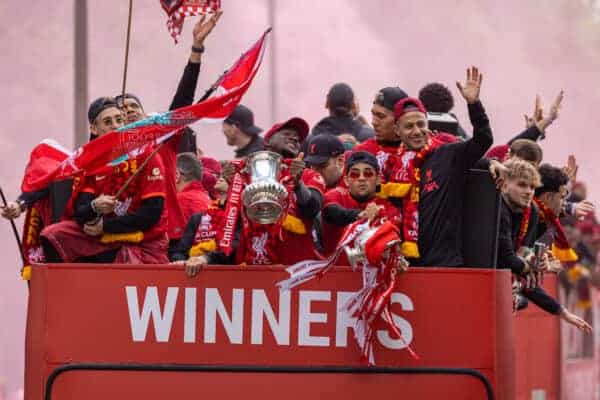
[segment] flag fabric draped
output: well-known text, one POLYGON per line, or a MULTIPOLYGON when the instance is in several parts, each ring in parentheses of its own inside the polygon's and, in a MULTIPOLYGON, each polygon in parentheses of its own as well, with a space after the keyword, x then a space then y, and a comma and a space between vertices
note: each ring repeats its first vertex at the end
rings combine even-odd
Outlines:
POLYGON ((221 7, 220 0, 160 0, 161 6, 167 15, 168 16, 167 27, 176 44, 178 38, 181 33, 185 17, 205 14, 218 11, 221 7))
POLYGON ((250 86, 260 66, 265 49, 268 30, 261 37, 220 79, 215 96, 204 101, 168 112, 157 114, 125 126, 115 131, 110 132, 86 144, 61 160, 55 157, 43 163, 45 170, 36 169, 25 175, 22 186, 24 193, 44 189, 51 182, 68 178, 77 174, 92 175, 102 173, 107 168, 133 157, 139 156, 147 152, 150 148, 179 134, 183 127, 204 118, 222 119, 227 117, 234 109, 250 86))
MULTIPOLYGON (((22 192, 28 192, 33 191, 29 186, 29 182, 36 181, 43 178, 58 168, 71 154, 69 150, 63 147, 55 141, 51 139, 44 139, 41 143, 34 147, 30 154, 29 162, 26 167, 22 184, 22 192)), ((44 187, 39 188, 43 189, 44 187)))

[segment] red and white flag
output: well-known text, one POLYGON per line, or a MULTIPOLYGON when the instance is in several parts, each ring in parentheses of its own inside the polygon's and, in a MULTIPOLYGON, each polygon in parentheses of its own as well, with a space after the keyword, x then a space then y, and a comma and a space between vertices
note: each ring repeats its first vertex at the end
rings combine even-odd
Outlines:
POLYGON ((41 143, 34 147, 30 154, 30 158, 25 170, 24 176, 21 189, 24 192, 28 192, 33 191, 29 184, 31 182, 41 179, 56 170, 71 154, 71 152, 52 139, 44 139, 41 143))
POLYGON ((220 80, 218 94, 204 101, 168 112, 155 115, 106 134, 86 144, 64 159, 47 172, 26 174, 21 190, 28 192, 44 189, 51 182, 68 178, 76 174, 94 175, 105 170, 107 166, 145 152, 150 147, 180 133, 182 127, 204 118, 225 118, 235 109, 250 86, 261 64, 269 31, 266 31, 258 41, 246 52, 239 59, 220 80))
POLYGON ((181 33, 185 17, 201 15, 215 12, 220 10, 221 4, 220 0, 160 0, 161 6, 168 16, 167 27, 176 44, 178 38, 181 33))

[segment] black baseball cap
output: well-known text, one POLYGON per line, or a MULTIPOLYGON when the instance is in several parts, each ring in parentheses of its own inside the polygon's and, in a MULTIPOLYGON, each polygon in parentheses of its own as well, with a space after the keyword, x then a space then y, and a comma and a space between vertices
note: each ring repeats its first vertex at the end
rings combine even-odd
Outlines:
POLYGON ((340 156, 345 152, 345 148, 343 144, 336 136, 329 134, 320 134, 309 139, 307 146, 307 153, 304 158, 305 162, 310 165, 318 165, 326 163, 330 158, 340 156))
POLYGON ((99 114, 106 109, 113 107, 118 108, 116 100, 112 97, 100 97, 95 100, 89 105, 88 110, 88 120, 90 124, 94 123, 99 114))
POLYGON ((136 101, 140 106, 141 107, 143 107, 139 97, 134 94, 130 93, 125 93, 124 95, 122 94, 115 96, 115 100, 120 107, 121 107, 124 100, 127 99, 132 99, 136 101))
POLYGON ((375 171, 379 173, 379 164, 376 157, 372 154, 368 152, 364 151, 357 151, 350 154, 345 163, 345 172, 348 173, 353 165, 360 163, 364 163, 369 165, 373 167, 375 171))
POLYGON ((348 84, 344 83, 337 83, 331 87, 327 95, 327 106, 330 110, 334 110, 340 108, 349 110, 352 106, 354 101, 354 93, 352 89, 348 84))
POLYGON ((254 116, 252 111, 247 107, 243 105, 239 104, 229 116, 224 121, 224 122, 237 127, 243 132, 249 135, 258 135, 262 130, 262 129, 254 125, 254 116))
POLYGON ((377 92, 373 103, 382 106, 391 111, 394 111, 394 107, 396 103, 404 98, 408 97, 407 93, 398 87, 385 87, 377 92))

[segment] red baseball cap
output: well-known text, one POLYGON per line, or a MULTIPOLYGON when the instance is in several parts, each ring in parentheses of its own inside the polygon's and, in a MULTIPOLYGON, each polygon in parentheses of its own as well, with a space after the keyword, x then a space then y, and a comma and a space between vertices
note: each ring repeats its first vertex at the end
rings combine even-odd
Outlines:
POLYGON ((394 116, 397 121, 400 118, 405 114, 409 112, 417 111, 426 114, 427 112, 423 104, 418 98, 407 97, 400 100, 395 104, 394 109, 394 116))
POLYGON ((268 143, 269 139, 276 133, 284 129, 291 129, 297 132, 299 136, 299 141, 302 142, 305 140, 308 135, 309 131, 309 126, 307 122, 301 118, 297 117, 294 117, 284 122, 275 124, 271 127, 268 132, 264 134, 264 141, 268 143))

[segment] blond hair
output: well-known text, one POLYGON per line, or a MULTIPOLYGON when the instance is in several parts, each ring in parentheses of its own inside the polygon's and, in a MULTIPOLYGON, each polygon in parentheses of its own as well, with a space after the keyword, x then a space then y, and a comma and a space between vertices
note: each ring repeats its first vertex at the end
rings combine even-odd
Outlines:
POLYGON ((537 169, 530 163, 524 160, 516 158, 512 158, 502 163, 507 169, 505 176, 506 180, 518 180, 522 179, 530 183, 537 188, 542 185, 540 175, 537 169))

